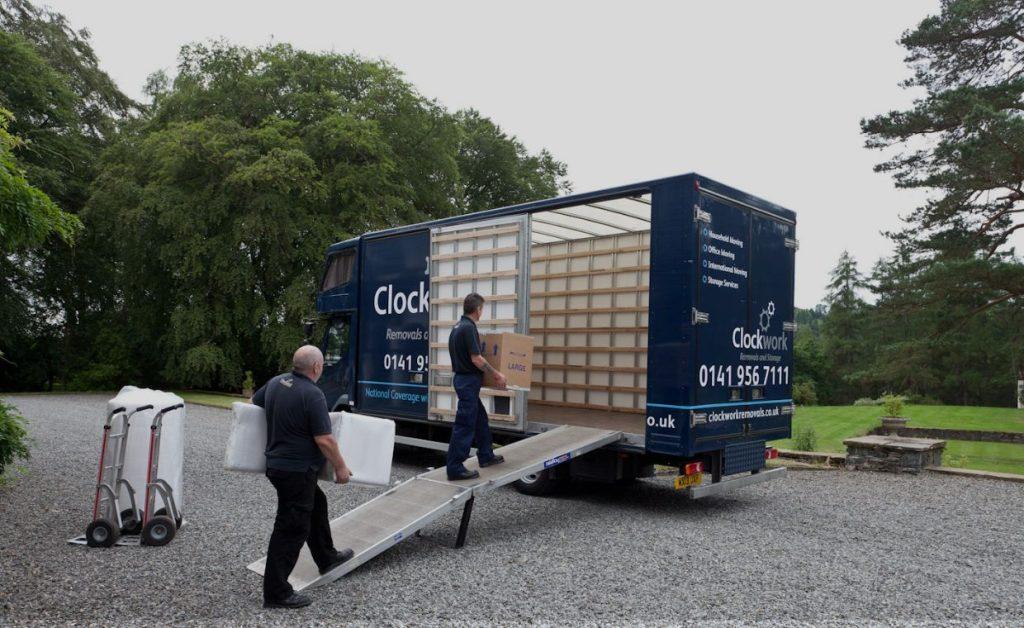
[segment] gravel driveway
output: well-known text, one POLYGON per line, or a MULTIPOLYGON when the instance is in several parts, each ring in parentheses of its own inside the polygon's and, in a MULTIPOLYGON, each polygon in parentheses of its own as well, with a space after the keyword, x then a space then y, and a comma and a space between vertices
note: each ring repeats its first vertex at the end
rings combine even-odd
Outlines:
MULTIPOLYGON (((125 547, 100 550, 67 545, 66 540, 81 533, 89 521, 104 395, 9 396, 29 422, 34 444, 27 475, 0 489, 0 623, 264 623, 515 624, 519 623, 592 624, 782 621, 823 623, 984 621, 1016 623, 1024 619, 1024 485, 928 474, 914 477, 856 472, 790 472, 785 479, 695 503, 686 501, 664 480, 643 481, 625 490, 580 485, 558 498, 531 498, 507 489, 490 494, 477 503, 466 548, 457 551, 449 547, 459 523, 455 512, 332 585, 311 590, 315 604, 300 611, 264 611, 260 605, 260 579, 244 565, 263 555, 272 525, 274 498, 270 484, 260 476, 228 473, 220 469, 231 416, 228 411, 189 405, 185 481, 187 527, 164 548, 125 547)), ((333 517, 376 495, 380 489, 325 486, 333 517)), ((405 453, 396 458, 395 477, 404 479, 441 461, 429 454, 405 453)))

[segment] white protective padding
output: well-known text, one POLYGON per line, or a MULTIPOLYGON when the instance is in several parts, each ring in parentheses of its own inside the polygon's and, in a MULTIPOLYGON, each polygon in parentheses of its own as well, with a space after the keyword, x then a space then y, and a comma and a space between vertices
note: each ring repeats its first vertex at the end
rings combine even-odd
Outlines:
POLYGON ((265 452, 267 437, 267 423, 264 409, 251 403, 233 402, 232 407, 234 418, 225 453, 224 468, 228 470, 245 472, 262 473, 266 468, 265 452))
MULTIPOLYGON (((386 486, 390 484, 392 462, 395 438, 395 423, 390 420, 345 412, 330 413, 333 433, 339 444, 340 451, 352 474, 351 483, 386 486)), ((225 453, 224 468, 233 471, 261 473, 266 469, 265 451, 267 436, 267 421, 264 409, 251 404, 236 402, 232 404, 234 418, 225 453)), ((320 480, 333 481, 333 467, 327 463, 321 470, 320 480)))
MULTIPOLYGON (((146 482, 148 472, 151 429, 155 417, 161 409, 184 403, 182 398, 171 393, 125 385, 108 403, 107 413, 123 406, 129 414, 138 407, 152 405, 153 409, 136 412, 131 416, 123 472, 123 478, 129 482, 135 492, 136 503, 141 512, 145 507, 146 482)), ((163 414, 160 439, 157 479, 165 480, 172 489, 172 495, 179 513, 184 513, 183 496, 184 430, 186 411, 182 408, 163 414)), ((131 506, 123 486, 119 492, 120 507, 125 510, 131 506)), ((155 494, 154 511, 167 507, 159 493, 155 494)), ((121 419, 115 418, 111 432, 116 433, 120 431, 121 419)), ((116 441, 108 445, 108 457, 112 448, 116 448, 116 441)))

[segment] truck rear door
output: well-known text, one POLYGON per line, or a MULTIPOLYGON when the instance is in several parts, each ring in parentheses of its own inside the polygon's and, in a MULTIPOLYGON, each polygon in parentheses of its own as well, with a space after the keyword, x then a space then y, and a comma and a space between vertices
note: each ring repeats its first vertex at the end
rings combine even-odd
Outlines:
POLYGON ((782 218, 701 190, 695 217, 697 236, 694 323, 696 363, 690 439, 691 451, 715 450, 740 442, 788 437, 789 433, 791 398, 794 247, 793 232, 795 226, 782 218))
MULTIPOLYGON (((430 361, 429 420, 448 423, 454 420, 457 401, 452 384, 452 374, 447 342, 452 328, 462 315, 462 304, 466 295, 475 291, 485 298, 484 313, 477 325, 481 334, 506 332, 525 333, 528 321, 529 237, 528 214, 435 228, 431 232, 430 282, 433 292, 430 303, 430 361)), ((493 427, 521 431, 525 429, 526 392, 483 388, 481 397, 493 427)))

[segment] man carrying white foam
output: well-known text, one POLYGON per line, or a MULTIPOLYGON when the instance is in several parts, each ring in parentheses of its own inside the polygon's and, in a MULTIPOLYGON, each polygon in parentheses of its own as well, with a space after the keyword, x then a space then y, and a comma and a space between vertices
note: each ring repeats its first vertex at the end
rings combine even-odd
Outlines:
POLYGON ((310 604, 310 598, 293 590, 288 578, 297 561, 302 545, 306 542, 321 573, 327 573, 351 558, 354 552, 349 548, 339 551, 334 549, 327 512, 326 497, 317 485, 318 470, 328 461, 334 466, 336 483, 347 484, 351 474, 342 457, 334 436, 324 394, 316 385, 323 371, 323 355, 317 347, 306 345, 298 349, 293 356, 293 371, 272 378, 253 395, 252 403, 265 409, 268 423, 266 454, 267 462, 266 475, 277 491, 278 505, 273 532, 270 539, 264 574, 263 595, 265 608, 300 608, 310 604))

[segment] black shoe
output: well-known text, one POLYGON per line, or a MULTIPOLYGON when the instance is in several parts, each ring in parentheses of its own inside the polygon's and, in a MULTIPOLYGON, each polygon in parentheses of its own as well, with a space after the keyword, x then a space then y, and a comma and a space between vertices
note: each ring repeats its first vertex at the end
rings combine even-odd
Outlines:
POLYGON ((354 556, 354 551, 350 548, 346 548, 340 551, 336 551, 328 566, 319 569, 319 573, 323 575, 335 569, 350 559, 354 556))
POLYGON ((450 481, 454 481, 474 479, 479 477, 479 472, 474 470, 473 471, 465 470, 460 473, 455 475, 449 474, 447 479, 450 481))
POLYGON ((496 465, 504 462, 504 458, 500 455, 494 455, 493 458, 486 462, 480 462, 479 465, 482 468, 496 465))
POLYGON ((302 594, 294 592, 287 598, 280 601, 276 601, 264 600, 263 608, 281 608, 292 609, 305 607, 311 604, 311 598, 302 594))

